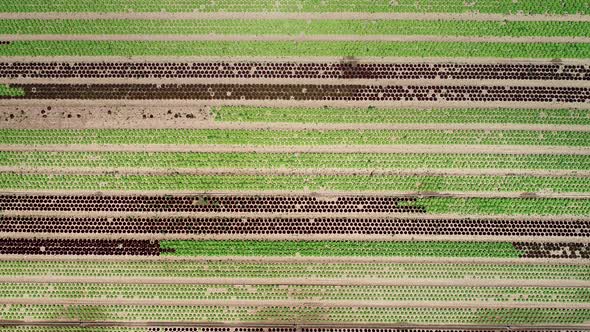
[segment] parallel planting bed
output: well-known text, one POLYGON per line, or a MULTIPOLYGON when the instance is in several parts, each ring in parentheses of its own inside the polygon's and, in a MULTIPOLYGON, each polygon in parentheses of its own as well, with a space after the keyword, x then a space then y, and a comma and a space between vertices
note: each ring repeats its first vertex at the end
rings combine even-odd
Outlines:
POLYGON ((582 1, 404 0, 298 1, 68 0, 0 1, 0 332, 491 332, 510 331, 581 332, 590 329, 590 7, 582 1))

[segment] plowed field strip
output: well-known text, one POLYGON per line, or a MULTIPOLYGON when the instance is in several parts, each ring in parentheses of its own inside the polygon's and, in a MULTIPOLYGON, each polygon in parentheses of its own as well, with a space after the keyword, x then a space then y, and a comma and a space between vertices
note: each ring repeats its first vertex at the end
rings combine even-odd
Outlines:
POLYGON ((586 220, 544 220, 540 218, 526 220, 465 218, 461 219, 442 219, 420 218, 411 219, 393 218, 353 218, 307 217, 303 218, 271 217, 210 217, 190 218, 160 216, 156 218, 118 217, 78 217, 69 213, 68 217, 44 216, 2 216, 0 230, 3 236, 18 237, 79 238, 104 238, 110 235, 114 238, 145 238, 141 235, 155 239, 193 238, 212 239, 224 236, 235 239, 254 239, 257 235, 265 238, 310 240, 322 237, 326 240, 348 239, 375 240, 382 239, 397 240, 414 238, 417 242, 422 239, 457 241, 465 240, 504 241, 519 242, 523 241, 564 242, 587 242, 587 238, 590 234, 590 222, 586 220))
POLYGON ((222 100, 256 100, 265 99, 290 101, 295 100, 375 101, 390 102, 396 101, 441 102, 519 101, 545 103, 553 102, 590 104, 590 88, 523 86, 519 87, 501 86, 463 86, 424 85, 420 86, 406 85, 322 85, 304 84, 294 85, 240 84, 126 84, 14 84, 10 87, 19 90, 18 94, 0 96, 4 99, 92 99, 147 100, 157 99, 222 100))
POLYGON ((418 217, 428 217, 428 215, 455 214, 455 219, 469 215, 491 215, 504 216, 508 215, 535 216, 551 216, 550 219, 558 220, 562 217, 590 216, 590 199, 543 198, 535 197, 501 198, 457 197, 459 196, 438 197, 430 195, 399 196, 355 196, 349 193, 338 196, 320 194, 304 196, 300 195, 271 196, 258 194, 251 196, 226 193, 222 195, 205 194, 197 195, 174 195, 170 193, 161 196, 141 194, 132 196, 129 192, 119 192, 115 195, 80 195, 69 191, 61 194, 48 192, 44 194, 0 195, 0 207, 3 211, 78 212, 153 213, 180 213, 233 214, 248 214, 269 213, 300 216, 304 214, 351 214, 358 216, 369 214, 376 215, 395 213, 407 215, 414 214, 418 217))

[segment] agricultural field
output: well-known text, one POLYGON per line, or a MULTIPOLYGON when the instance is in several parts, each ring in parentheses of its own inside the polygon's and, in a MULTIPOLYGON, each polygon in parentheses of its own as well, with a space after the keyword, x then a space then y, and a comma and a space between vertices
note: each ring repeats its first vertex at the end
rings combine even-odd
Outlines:
POLYGON ((590 332, 590 3, 577 0, 249 0, 5 0, 0 2, 0 332, 590 332))

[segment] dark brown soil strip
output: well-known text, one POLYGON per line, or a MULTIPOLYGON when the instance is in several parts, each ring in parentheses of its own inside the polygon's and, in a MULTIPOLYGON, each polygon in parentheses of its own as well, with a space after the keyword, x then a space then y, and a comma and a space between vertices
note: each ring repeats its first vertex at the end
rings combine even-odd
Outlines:
POLYGON ((323 85, 301 84, 288 85, 266 84, 70 84, 15 84, 10 87, 24 90, 24 96, 3 96, 4 99, 102 99, 142 100, 165 99, 196 100, 266 100, 331 101, 421 101, 438 102, 445 101, 490 102, 545 102, 590 103, 590 88, 578 87, 508 86, 461 86, 427 85, 420 86, 408 85, 323 85))
POLYGON ((425 213, 426 209, 416 204, 416 198, 392 197, 351 196, 339 197, 334 200, 324 200, 311 196, 239 196, 235 195, 217 196, 124 196, 42 195, 0 195, 0 210, 11 211, 95 211, 118 212, 223 212, 254 213, 258 212, 275 213, 386 213, 390 212, 405 213, 425 213))
POLYGON ((534 80, 569 80, 586 81, 590 80, 590 66, 557 64, 469 64, 447 63, 434 64, 422 63, 329 63, 260 62, 146 62, 124 63, 108 62, 70 63, 54 62, 50 63, 32 62, 17 62, 13 63, 0 63, 0 78, 69 78, 90 79, 105 78, 109 79, 126 78, 234 78, 319 79, 455 79, 534 80))
MULTIPOLYGON (((570 237, 590 237, 590 220, 522 220, 500 219, 440 219, 418 218, 414 219, 400 218, 291 218, 201 217, 118 218, 86 217, 9 216, 1 216, 0 221, 0 232, 88 234, 166 234, 189 235, 371 235, 418 235, 483 236, 570 237)), ((549 247, 540 248, 526 247, 518 248, 533 256, 536 251, 554 250, 549 247)), ((579 252, 588 254, 588 247, 579 252)))
POLYGON ((521 257, 526 258, 555 258, 590 259, 590 243, 550 243, 528 242, 515 242, 513 244, 517 250, 524 252, 521 257))
POLYGON ((142 240, 114 240, 80 239, 0 239, 0 254, 42 255, 159 255, 160 251, 160 246, 158 241, 142 240))

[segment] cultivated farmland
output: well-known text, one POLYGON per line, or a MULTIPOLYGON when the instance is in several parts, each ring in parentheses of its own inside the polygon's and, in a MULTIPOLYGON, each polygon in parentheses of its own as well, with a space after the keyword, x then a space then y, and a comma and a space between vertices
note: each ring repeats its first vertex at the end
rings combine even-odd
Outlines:
POLYGON ((585 1, 563 0, 348 0, 192 0, 5 0, 0 2, 0 332, 499 332, 504 330, 582 332, 590 329, 590 5, 585 1))

